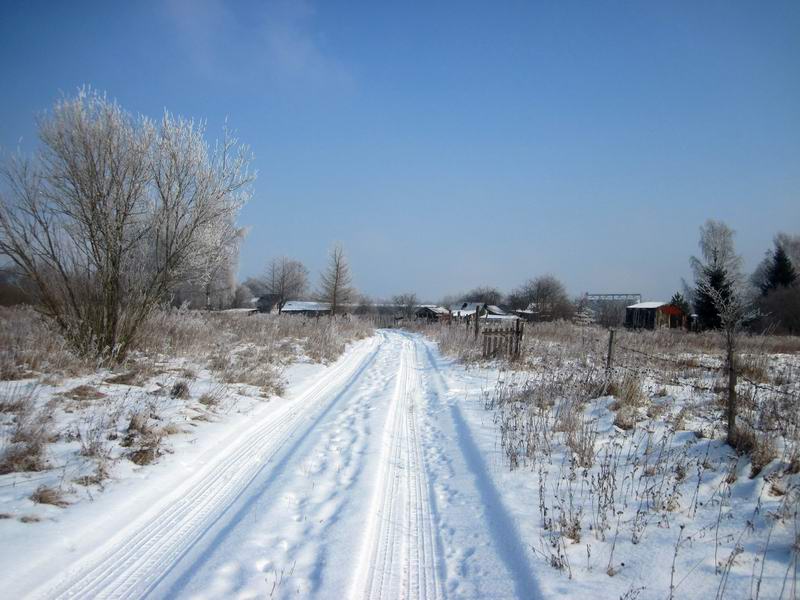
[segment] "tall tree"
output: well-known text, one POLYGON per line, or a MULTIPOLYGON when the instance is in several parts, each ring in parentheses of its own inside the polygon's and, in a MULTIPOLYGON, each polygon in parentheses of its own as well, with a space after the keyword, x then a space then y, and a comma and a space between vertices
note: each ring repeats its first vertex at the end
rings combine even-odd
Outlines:
POLYGON ((321 275, 318 295, 320 300, 330 304, 332 317, 338 313, 342 305, 352 302, 355 292, 352 286, 352 279, 348 263, 342 245, 337 243, 332 249, 329 256, 329 263, 327 268, 321 275))
POLYGON ((479 302, 492 305, 496 305, 502 302, 503 295, 498 289, 491 286, 480 286, 461 295, 460 300, 462 302, 479 302))
POLYGON ((567 319, 573 316, 575 308, 568 296, 564 284, 553 275, 548 274, 531 279, 513 291, 508 297, 508 302, 515 308, 532 309, 541 320, 567 319))
POLYGON ((308 271, 302 262, 284 257, 273 258, 268 265, 263 280, 263 288, 265 293, 274 296, 280 314, 287 301, 299 299, 308 289, 308 271))
POLYGON ((733 240, 734 232, 724 222, 709 220, 700 228, 699 246, 701 253, 700 257, 691 256, 690 263, 695 277, 694 306, 702 328, 720 328, 722 323, 718 307, 730 298, 732 290, 741 283, 741 258, 736 254, 733 240))
POLYGON ((720 288, 712 285, 712 281, 709 277, 705 282, 700 283, 707 297, 714 303, 716 311, 716 317, 719 321, 718 328, 722 330, 725 347, 725 364, 728 377, 727 404, 726 409, 727 441, 730 446, 737 446, 739 442, 737 432, 736 424, 738 409, 738 402, 736 389, 738 374, 738 339, 744 322, 750 317, 750 307, 743 294, 741 286, 727 288, 723 294, 720 288))
POLYGON ((392 304, 396 306, 398 310, 402 313, 405 318, 409 318, 414 316, 418 303, 417 295, 412 292, 407 292, 409 293, 398 294, 392 297, 392 304))
POLYGON ((135 338, 140 325, 179 285, 199 276, 221 251, 220 237, 211 234, 231 224, 250 194, 249 151, 226 133, 219 145, 209 148, 202 125, 165 113, 159 122, 131 115, 114 102, 91 90, 82 90, 73 98, 62 99, 39 123, 40 147, 32 159, 12 161, 3 168, 9 193, 0 199, 0 252, 10 259, 36 292, 37 309, 53 320, 79 352, 122 360, 135 338))
POLYGON ((782 287, 790 287, 797 281, 797 274, 788 255, 782 245, 776 243, 776 246, 766 269, 765 280, 761 288, 763 295, 767 295, 772 290, 782 287))

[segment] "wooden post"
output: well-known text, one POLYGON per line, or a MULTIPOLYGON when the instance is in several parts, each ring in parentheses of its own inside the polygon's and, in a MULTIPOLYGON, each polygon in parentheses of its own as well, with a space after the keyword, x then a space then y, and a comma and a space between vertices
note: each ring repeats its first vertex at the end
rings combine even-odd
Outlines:
POLYGON ((607 359, 606 370, 609 371, 612 365, 613 351, 613 344, 615 332, 615 328, 609 328, 609 339, 608 346, 607 359))
POLYGON ((476 307, 475 315, 474 332, 474 337, 476 341, 478 339, 479 329, 479 307, 476 307))

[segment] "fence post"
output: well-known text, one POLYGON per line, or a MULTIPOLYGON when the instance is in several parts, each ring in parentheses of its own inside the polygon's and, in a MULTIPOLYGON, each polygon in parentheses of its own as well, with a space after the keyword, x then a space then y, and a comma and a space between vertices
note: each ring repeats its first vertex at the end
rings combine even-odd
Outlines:
POLYGON ((478 339, 479 329, 479 309, 480 308, 476 307, 475 315, 474 332, 474 339, 476 340, 478 339))
POLYGON ((613 351, 613 345, 615 333, 615 328, 609 328, 609 337, 606 368, 606 371, 610 371, 612 365, 613 351))

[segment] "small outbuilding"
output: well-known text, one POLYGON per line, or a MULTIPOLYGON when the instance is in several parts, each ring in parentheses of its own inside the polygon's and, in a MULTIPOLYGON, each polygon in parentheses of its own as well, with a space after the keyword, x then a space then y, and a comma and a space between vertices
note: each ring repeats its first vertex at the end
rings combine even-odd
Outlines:
POLYGON ((625 319, 625 327, 635 329, 685 328, 687 317, 679 307, 663 302, 651 301, 649 302, 641 302, 631 305, 626 308, 625 319))
POLYGON ((423 305, 418 307, 415 314, 416 319, 432 321, 445 321, 450 319, 450 311, 446 308, 433 305, 423 305))
POLYGON ((311 316, 316 317, 329 315, 331 312, 330 304, 322 302, 302 301, 287 301, 283 307, 281 314, 311 316))

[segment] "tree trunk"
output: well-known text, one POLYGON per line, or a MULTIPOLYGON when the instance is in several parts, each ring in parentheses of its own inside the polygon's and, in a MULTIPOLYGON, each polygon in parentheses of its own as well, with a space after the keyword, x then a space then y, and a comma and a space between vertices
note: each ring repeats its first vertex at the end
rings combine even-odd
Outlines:
POLYGON ((733 346, 729 342, 727 351, 728 383, 727 418, 727 440, 729 445, 735 445, 736 441, 736 430, 737 400, 736 389, 737 377, 735 359, 735 354, 733 346))

